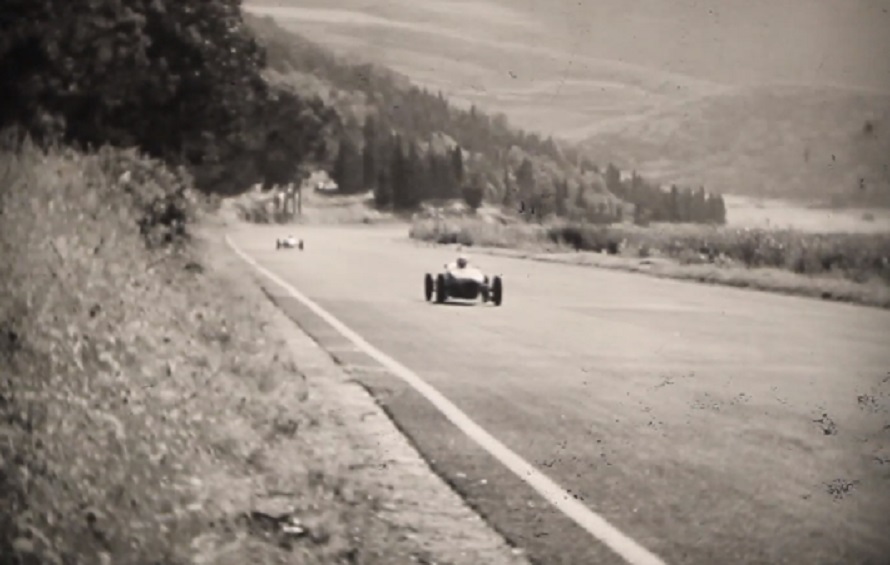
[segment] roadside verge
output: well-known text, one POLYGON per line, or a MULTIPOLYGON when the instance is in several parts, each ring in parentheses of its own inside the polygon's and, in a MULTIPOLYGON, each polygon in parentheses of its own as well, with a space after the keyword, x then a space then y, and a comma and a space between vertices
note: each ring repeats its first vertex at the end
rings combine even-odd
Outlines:
MULTIPOLYGON (((431 469, 366 390, 315 341, 282 311, 274 290, 255 273, 248 277, 239 277, 245 293, 254 295, 276 334, 281 336, 305 380, 310 402, 318 408, 318 428, 312 432, 313 451, 319 459, 331 461, 356 489, 373 494, 378 501, 378 514, 408 547, 404 563, 528 564, 520 550, 513 549, 493 530, 431 469)), ((221 231, 213 235, 217 255, 226 254, 226 261, 235 261, 242 276, 249 268, 223 243, 221 231)), ((393 563, 391 558, 383 561, 370 561, 393 563)))
MULTIPOLYGON (((878 281, 857 283, 839 278, 807 276, 772 268, 750 268, 704 264, 683 264, 667 258, 632 258, 585 251, 574 252, 544 251, 478 246, 463 246, 478 254, 615 270, 642 274, 659 278, 718 285, 840 302, 890 309, 890 287, 878 281)), ((411 239, 416 245, 462 247, 457 244, 441 244, 411 239)))

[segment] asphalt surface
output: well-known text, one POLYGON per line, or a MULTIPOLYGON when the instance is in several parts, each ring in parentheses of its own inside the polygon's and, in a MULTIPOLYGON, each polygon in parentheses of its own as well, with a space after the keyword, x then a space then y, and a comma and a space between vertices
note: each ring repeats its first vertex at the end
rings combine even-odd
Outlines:
MULTIPOLYGON (((890 563, 890 311, 573 266, 489 256, 470 257, 483 271, 504 276, 504 305, 435 305, 423 301, 423 274, 439 272, 455 250, 408 241, 406 227, 250 227, 231 232, 232 242, 379 348, 434 386, 476 422, 634 540, 672 564, 755 563, 890 563), (276 251, 274 242, 290 230, 306 242, 306 251, 276 251)), ((568 520, 454 428, 421 397, 377 367, 306 309, 278 294, 280 306, 342 362, 375 394, 394 420, 442 476, 501 533, 539 563, 621 563, 621 559, 568 520)))

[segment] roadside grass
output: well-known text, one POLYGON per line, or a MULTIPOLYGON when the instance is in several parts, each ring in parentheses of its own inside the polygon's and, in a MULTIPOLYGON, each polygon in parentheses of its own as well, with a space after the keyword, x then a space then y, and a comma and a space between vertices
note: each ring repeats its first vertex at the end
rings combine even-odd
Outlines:
POLYGON ((534 259, 582 264, 652 274, 658 276, 818 297, 890 308, 890 234, 849 233, 815 234, 787 230, 737 229, 716 226, 663 224, 644 227, 629 225, 595 226, 556 221, 542 224, 501 223, 483 219, 466 217, 441 220, 419 219, 410 226, 409 237, 422 241, 495 249, 495 253, 516 255, 518 251, 534 259))
POLYGON ((388 526, 376 518, 376 498, 352 488, 335 456, 314 456, 312 431, 324 426, 321 406, 310 398, 307 386, 284 342, 267 327, 259 290, 236 280, 237 272, 208 255, 206 236, 188 230, 207 207, 186 188, 188 181, 133 153, 105 150, 89 155, 66 149, 40 150, 30 146, 0 149, 0 506, 0 563, 271 563, 394 562, 399 543, 388 526), (300 516, 300 529, 286 534, 276 520, 288 515, 300 516))

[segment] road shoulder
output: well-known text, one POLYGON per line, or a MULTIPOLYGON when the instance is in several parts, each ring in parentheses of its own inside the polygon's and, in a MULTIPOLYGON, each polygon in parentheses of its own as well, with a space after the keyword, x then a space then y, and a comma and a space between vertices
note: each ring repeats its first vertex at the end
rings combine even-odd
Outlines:
POLYGON ((333 360, 331 356, 263 294, 264 282, 223 243, 221 229, 210 232, 212 252, 243 294, 256 302, 259 315, 285 343, 287 352, 305 380, 309 402, 317 412, 315 425, 301 439, 309 444, 311 453, 326 467, 343 476, 350 490, 368 493, 375 498, 378 517, 398 534, 393 538, 404 545, 405 562, 488 564, 528 563, 520 550, 512 548, 471 509, 428 465, 367 391, 333 360))

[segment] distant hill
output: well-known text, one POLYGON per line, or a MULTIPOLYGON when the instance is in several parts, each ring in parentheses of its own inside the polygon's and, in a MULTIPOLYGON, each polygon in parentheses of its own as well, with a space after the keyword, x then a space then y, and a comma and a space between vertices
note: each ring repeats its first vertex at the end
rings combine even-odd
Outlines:
POLYGON ((838 205, 871 205, 890 206, 890 95, 829 88, 802 86, 772 86, 741 89, 715 94, 636 117, 609 121, 592 127, 582 145, 585 151, 599 161, 611 161, 622 169, 635 169, 644 176, 665 183, 704 185, 706 189, 728 194, 825 201, 838 205))
POLYGON ((425 200, 481 194, 486 202, 538 218, 553 215, 598 222, 647 217, 660 221, 723 221, 726 212, 719 194, 704 194, 698 187, 678 185, 666 193, 640 176, 622 175, 595 155, 586 158, 576 147, 511 125, 503 114, 491 115, 473 106, 460 108, 441 93, 425 89, 387 68, 342 55, 279 25, 271 18, 245 14, 245 20, 265 50, 268 67, 266 75, 274 84, 292 88, 299 96, 316 95, 339 114, 342 127, 333 141, 331 171, 343 193, 374 190, 379 205, 410 209, 425 200))

